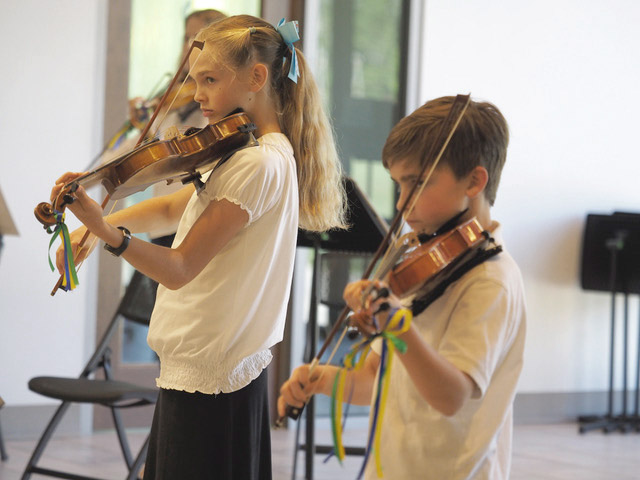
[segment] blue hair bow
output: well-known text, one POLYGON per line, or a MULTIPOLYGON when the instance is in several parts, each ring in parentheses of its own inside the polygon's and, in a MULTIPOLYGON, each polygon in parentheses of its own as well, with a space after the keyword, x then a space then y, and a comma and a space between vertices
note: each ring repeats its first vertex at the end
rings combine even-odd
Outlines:
POLYGON ((282 18, 276 27, 276 29, 283 39, 285 43, 289 48, 291 52, 291 63, 288 77, 297 84, 297 78, 300 76, 296 52, 294 45, 295 42, 300 40, 298 25, 298 21, 285 22, 285 18, 282 18))

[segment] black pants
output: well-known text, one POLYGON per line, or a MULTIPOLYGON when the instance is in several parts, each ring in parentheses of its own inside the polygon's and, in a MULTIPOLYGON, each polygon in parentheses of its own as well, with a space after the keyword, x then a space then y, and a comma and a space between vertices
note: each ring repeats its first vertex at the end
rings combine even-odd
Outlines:
POLYGON ((186 479, 201 480, 271 480, 271 459, 270 432, 267 389, 268 381, 266 368, 258 378, 241 390, 227 394, 211 395, 161 389, 155 411, 152 425, 149 449, 145 466, 144 480, 182 480, 186 479))

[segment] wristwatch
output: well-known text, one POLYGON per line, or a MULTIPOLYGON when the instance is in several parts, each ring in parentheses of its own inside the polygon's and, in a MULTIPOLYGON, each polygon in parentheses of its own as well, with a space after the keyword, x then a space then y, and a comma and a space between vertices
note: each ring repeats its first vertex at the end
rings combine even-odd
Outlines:
POLYGON ((110 245, 105 243, 104 248, 106 250, 113 255, 117 257, 121 255, 125 251, 129 244, 131 237, 131 233, 126 227, 120 226, 116 228, 121 230, 123 234, 123 240, 120 246, 116 248, 110 245))

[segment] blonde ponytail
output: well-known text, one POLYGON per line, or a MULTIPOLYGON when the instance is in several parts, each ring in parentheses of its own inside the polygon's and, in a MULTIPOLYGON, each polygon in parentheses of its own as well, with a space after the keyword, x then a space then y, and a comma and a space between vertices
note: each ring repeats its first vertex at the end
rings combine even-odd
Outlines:
MULTIPOLYGON (((345 228, 345 196, 342 181, 342 168, 337 152, 333 132, 329 120, 324 111, 317 86, 309 70, 308 65, 301 52, 297 50, 298 63, 300 74, 297 84, 288 79, 284 73, 284 91, 282 95, 282 127, 293 146, 297 163, 300 201, 300 224, 302 228, 313 231, 322 231, 334 228, 345 228)), ((288 72, 288 64, 282 67, 288 72)))
POLYGON ((224 64, 238 69, 245 66, 250 62, 261 62, 268 66, 271 78, 270 87, 276 106, 281 128, 292 144, 297 166, 300 214, 300 228, 318 232, 336 228, 346 228, 345 219, 346 200, 342 179, 342 170, 336 149, 333 132, 328 118, 322 106, 319 91, 302 53, 296 48, 297 59, 300 76, 295 84, 288 76, 291 60, 291 52, 276 29, 264 20, 246 15, 239 15, 218 21, 198 33, 197 39, 212 43, 217 56, 224 64))

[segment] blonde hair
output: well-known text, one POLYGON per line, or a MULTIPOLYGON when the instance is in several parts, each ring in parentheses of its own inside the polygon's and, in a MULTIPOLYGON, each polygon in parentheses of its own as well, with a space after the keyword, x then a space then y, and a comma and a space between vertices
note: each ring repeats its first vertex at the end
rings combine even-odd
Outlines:
POLYGON ((227 17, 214 23, 199 32, 197 39, 211 45, 215 56, 212 60, 237 71, 253 62, 260 62, 268 67, 270 75, 270 90, 273 94, 281 129, 292 144, 296 161, 299 191, 300 226, 306 230, 319 231, 345 227, 345 195, 342 180, 342 171, 335 144, 332 128, 322 106, 319 91, 301 51, 296 49, 300 76, 296 83, 288 78, 291 61, 291 51, 275 28, 264 20, 246 15, 227 17))
POLYGON ((200 20, 207 25, 224 18, 226 18, 227 15, 222 12, 218 10, 212 9, 204 9, 191 12, 185 19, 185 24, 192 18, 196 18, 200 20))

